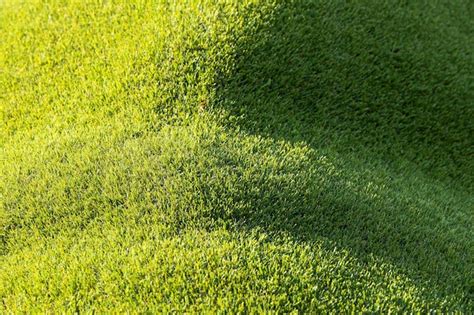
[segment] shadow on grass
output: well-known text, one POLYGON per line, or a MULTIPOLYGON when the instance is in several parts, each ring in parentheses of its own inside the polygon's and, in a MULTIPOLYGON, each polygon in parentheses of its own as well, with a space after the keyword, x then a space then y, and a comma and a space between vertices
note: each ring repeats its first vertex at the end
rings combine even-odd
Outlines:
POLYGON ((373 253, 407 272, 412 279, 435 284, 441 289, 440 295, 461 291, 469 301, 473 296, 473 247, 471 199, 467 191, 472 187, 473 107, 474 95, 469 75, 473 69, 470 44, 469 12, 462 2, 430 7, 377 2, 363 3, 297 1, 281 4, 269 23, 242 42, 236 53, 237 63, 234 73, 221 82, 218 104, 238 120, 238 126, 249 134, 308 145, 316 152, 334 154, 341 163, 336 166, 348 174, 348 178, 332 179, 328 182, 320 181, 309 170, 303 184, 294 186, 271 179, 242 184, 259 186, 258 192, 242 187, 247 194, 238 198, 252 200, 248 212, 232 214, 250 226, 262 226, 272 231, 285 231, 305 240, 326 238, 349 249, 364 262, 373 253), (359 176, 352 184, 359 188, 370 186, 370 178, 383 178, 385 188, 381 188, 382 198, 372 198, 369 193, 358 193, 350 189, 350 175, 360 172, 370 174, 359 176))

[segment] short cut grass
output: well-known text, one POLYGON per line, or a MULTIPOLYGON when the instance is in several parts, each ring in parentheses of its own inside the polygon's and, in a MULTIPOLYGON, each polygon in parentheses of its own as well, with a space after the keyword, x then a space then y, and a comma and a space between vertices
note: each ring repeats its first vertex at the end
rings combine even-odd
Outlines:
POLYGON ((24 1, 0 1, 0 311, 7 313, 139 312, 433 312, 474 312, 474 135, 474 7, 472 1, 303 1, 238 0, 134 1, 24 1))

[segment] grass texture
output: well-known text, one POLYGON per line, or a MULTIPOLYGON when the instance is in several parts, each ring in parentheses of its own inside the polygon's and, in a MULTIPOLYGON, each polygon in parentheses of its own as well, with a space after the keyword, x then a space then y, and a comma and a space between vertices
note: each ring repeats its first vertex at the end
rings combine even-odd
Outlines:
POLYGON ((474 6, 472 1, 357 1, 267 0, 106 1, 0 1, 0 313, 149 312, 433 312, 474 312, 474 6))

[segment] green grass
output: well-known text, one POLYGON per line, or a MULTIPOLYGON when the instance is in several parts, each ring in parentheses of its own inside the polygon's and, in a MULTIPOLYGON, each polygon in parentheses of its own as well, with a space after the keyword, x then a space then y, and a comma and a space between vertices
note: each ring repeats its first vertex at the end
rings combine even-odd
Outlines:
POLYGON ((0 309, 1 313, 146 312, 360 312, 474 312, 474 299, 474 7, 471 1, 267 1, 263 0, 113 1, 5 1, 0 2, 0 159, 0 309))

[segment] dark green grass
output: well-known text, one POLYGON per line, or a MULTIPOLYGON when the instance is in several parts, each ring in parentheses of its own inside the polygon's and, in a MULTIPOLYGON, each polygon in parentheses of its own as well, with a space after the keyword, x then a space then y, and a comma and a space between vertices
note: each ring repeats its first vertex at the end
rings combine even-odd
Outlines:
POLYGON ((246 115, 241 121, 251 133, 259 132, 269 136, 294 142, 303 141, 317 148, 333 148, 339 152, 381 162, 401 173, 404 167, 414 168, 435 179, 472 189, 473 173, 467 171, 473 167, 474 133, 474 107, 472 23, 469 15, 473 9, 471 4, 462 1, 451 4, 419 1, 408 3, 363 1, 357 4, 314 2, 283 4, 266 25, 238 48, 236 70, 221 89, 223 102, 229 103, 233 113, 246 115))
POLYGON ((30 0, 1 2, 0 21, 1 156, 0 175, 0 308, 5 312, 265 312, 431 312, 473 312, 474 282, 473 114, 474 108, 474 8, 470 1, 179 1, 43 2, 30 0))
MULTIPOLYGON (((443 286, 459 286, 472 293, 472 283, 465 280, 474 278, 472 250, 474 242, 472 231, 474 148, 474 95, 473 24, 461 12, 472 12, 472 5, 460 2, 454 4, 432 3, 404 3, 367 1, 356 5, 344 3, 302 2, 283 4, 262 28, 257 31, 237 49, 235 72, 222 84, 220 104, 238 119, 238 125, 248 132, 294 143, 304 143, 317 152, 338 157, 337 170, 356 186, 369 185, 372 181, 382 183, 385 196, 375 199, 365 196, 355 196, 336 181, 326 188, 317 184, 308 201, 299 198, 299 205, 281 205, 285 211, 280 225, 274 203, 268 201, 265 221, 298 235, 325 236, 350 247, 363 258, 372 253, 380 254, 387 259, 443 286)), ((274 189, 274 201, 278 200, 278 189, 274 189)))

